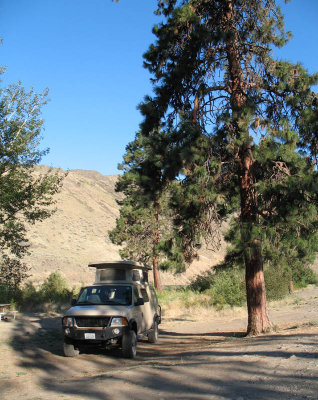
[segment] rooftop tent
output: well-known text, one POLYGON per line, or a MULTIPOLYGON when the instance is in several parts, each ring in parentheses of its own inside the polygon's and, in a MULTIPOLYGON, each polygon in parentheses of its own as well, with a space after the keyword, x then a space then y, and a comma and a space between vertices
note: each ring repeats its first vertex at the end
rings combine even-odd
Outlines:
POLYGON ((102 261, 98 262, 91 262, 88 266, 96 269, 95 279, 95 283, 110 282, 133 282, 138 281, 146 283, 148 282, 148 271, 152 269, 148 266, 147 266, 136 263, 132 261, 102 261))

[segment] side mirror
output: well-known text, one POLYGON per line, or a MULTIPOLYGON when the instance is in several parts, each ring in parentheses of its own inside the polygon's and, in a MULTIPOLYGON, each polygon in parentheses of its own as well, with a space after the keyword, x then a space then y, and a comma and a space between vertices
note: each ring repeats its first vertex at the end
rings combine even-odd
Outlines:
POLYGON ((138 299, 135 303, 135 304, 133 305, 138 306, 144 305, 144 301, 143 298, 138 298, 138 299))
POLYGON ((71 306, 75 306, 77 302, 77 299, 75 298, 74 297, 71 301, 71 306))

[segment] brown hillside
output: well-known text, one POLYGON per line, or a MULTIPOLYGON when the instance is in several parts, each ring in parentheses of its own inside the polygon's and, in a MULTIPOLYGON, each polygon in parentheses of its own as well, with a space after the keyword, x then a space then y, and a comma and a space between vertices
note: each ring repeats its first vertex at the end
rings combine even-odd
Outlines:
MULTIPOLYGON (((63 190, 56 196, 57 204, 57 212, 49 219, 30 227, 29 236, 31 245, 30 249, 31 253, 25 260, 31 268, 32 280, 38 282, 46 278, 51 272, 60 271, 70 283, 76 285, 92 282, 94 273, 87 268, 88 261, 98 260, 119 260, 118 247, 110 242, 107 232, 115 226, 116 218, 119 214, 119 207, 115 200, 121 196, 114 191, 116 176, 105 176, 95 171, 71 170, 64 181, 63 190)), ((220 251, 216 253, 205 249, 201 254, 198 260, 194 262, 184 274, 178 275, 167 273, 162 273, 163 284, 186 284, 195 275, 214 265, 223 258, 225 246, 223 242, 220 251)), ((43 171, 46 167, 40 167, 39 172, 43 171)))

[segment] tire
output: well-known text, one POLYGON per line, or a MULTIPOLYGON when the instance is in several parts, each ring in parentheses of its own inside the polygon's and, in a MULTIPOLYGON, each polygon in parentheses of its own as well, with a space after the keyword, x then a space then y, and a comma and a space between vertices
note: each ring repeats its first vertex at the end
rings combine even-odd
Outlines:
POLYGON ((156 343, 158 340, 158 325, 157 321, 154 321, 154 325, 152 330, 148 333, 148 341, 151 343, 156 343))
POLYGON ((74 345, 75 344, 69 343, 64 342, 63 350, 66 357, 75 357, 79 355, 79 349, 75 348, 74 345))
POLYGON ((122 348, 123 356, 126 358, 134 359, 136 357, 137 347, 137 338, 136 334, 134 330, 130 330, 126 332, 125 332, 122 338, 122 348))

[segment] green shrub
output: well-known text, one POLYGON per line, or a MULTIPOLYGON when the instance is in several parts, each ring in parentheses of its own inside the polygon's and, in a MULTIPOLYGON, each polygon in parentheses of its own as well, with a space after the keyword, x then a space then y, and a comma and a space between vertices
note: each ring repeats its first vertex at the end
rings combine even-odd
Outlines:
POLYGON ((294 286, 295 289, 305 288, 308 284, 313 284, 317 285, 318 283, 318 277, 317 275, 310 267, 306 266, 300 266, 292 269, 292 273, 294 286))
POLYGON ((196 276, 189 286, 190 289, 199 292, 203 292, 207 290, 212 286, 214 273, 210 270, 206 271, 201 275, 196 276))
POLYGON ((53 302, 58 302, 63 301, 69 297, 72 293, 67 289, 67 285, 65 280, 59 272, 52 272, 49 276, 43 283, 40 288, 40 294, 44 301, 53 302))
POLYGON ((244 271, 238 268, 233 268, 229 269, 224 269, 217 271, 211 278, 211 287, 205 292, 211 295, 211 304, 219 308, 222 308, 227 305, 232 306, 243 306, 246 302, 245 280, 244 275, 244 271))
POLYGON ((11 308, 14 309, 18 298, 19 298, 20 294, 20 290, 18 287, 14 287, 6 285, 0 285, 0 303, 2 303, 11 304, 11 308))
POLYGON ((266 288, 267 300, 278 300, 284 298, 289 292, 291 279, 293 282, 294 289, 300 289, 305 287, 309 284, 318 284, 318 279, 317 275, 310 267, 299 265, 288 267, 280 265, 274 266, 267 265, 264 269, 266 288))
MULTIPOLYGON (((211 304, 221 308, 226 305, 233 306, 242 306, 246 301, 245 283, 244 270, 238 267, 233 267, 225 268, 223 264, 216 268, 214 273, 210 270, 199 276, 194 279, 189 286, 190 289, 202 293, 208 293, 211 297, 211 304)), ((282 263, 277 265, 267 264, 264 269, 264 274, 266 289, 266 296, 269 301, 283 299, 289 292, 291 279, 293 279, 295 289, 305 288, 308 284, 318 284, 318 276, 310 267, 300 266, 289 267, 282 263)))
POLYGON ((75 288, 69 289, 65 280, 59 272, 54 272, 40 285, 36 286, 31 282, 27 282, 21 289, 17 301, 18 304, 21 309, 29 309, 39 311, 47 309, 52 309, 59 310, 64 304, 69 304, 71 299, 75 294, 75 288))
POLYGON ((4 285, 0 285, 0 303, 8 303, 9 299, 10 299, 10 295, 8 287, 4 285))
POLYGON ((279 265, 275 266, 269 265, 264 266, 264 273, 266 289, 266 296, 268 300, 279 300, 285 297, 289 293, 289 289, 291 278, 291 271, 286 267, 279 265))

